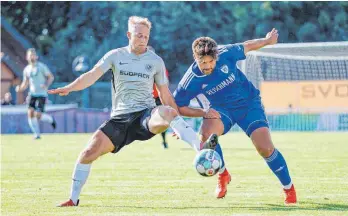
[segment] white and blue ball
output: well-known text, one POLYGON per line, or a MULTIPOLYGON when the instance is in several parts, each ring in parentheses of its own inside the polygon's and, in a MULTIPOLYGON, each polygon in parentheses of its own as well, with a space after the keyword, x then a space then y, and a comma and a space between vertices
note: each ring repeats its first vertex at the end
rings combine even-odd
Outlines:
POLYGON ((207 177, 213 176, 220 170, 222 163, 222 161, 220 155, 215 151, 211 149, 204 149, 199 152, 198 153, 195 158, 194 163, 195 168, 200 175, 207 177))

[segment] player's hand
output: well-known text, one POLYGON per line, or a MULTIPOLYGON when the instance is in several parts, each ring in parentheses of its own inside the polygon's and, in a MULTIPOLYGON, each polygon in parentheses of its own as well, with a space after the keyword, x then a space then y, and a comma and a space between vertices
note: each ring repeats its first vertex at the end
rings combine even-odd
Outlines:
POLYGON ((55 89, 48 90, 49 95, 50 94, 59 94, 61 96, 65 96, 69 94, 70 92, 70 90, 68 88, 64 87, 55 89))
POLYGON ((18 84, 15 88, 16 93, 17 92, 21 92, 20 86, 18 84))
POLYGON ((217 119, 221 118, 220 114, 215 110, 213 109, 209 109, 205 116, 204 117, 204 118, 209 119, 217 119))
POLYGON ((268 45, 272 45, 277 43, 279 34, 278 33, 277 29, 273 28, 272 31, 268 32, 265 38, 268 42, 268 45))
POLYGON ((181 138, 174 132, 172 134, 172 137, 176 138, 177 140, 181 138))

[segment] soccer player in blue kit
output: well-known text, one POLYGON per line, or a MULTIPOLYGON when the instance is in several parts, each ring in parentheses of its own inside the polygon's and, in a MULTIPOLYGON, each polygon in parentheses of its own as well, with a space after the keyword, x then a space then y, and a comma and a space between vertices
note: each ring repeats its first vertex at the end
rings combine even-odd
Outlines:
MULTIPOLYGON (((267 45, 271 45, 277 43, 278 37, 278 33, 276 29, 272 29, 265 38, 250 40, 240 44, 232 44, 220 46, 211 38, 207 37, 201 37, 196 39, 192 45, 193 54, 195 61, 189 68, 180 82, 174 94, 181 115, 191 117, 203 117, 203 123, 200 132, 202 142, 206 140, 215 134, 219 136, 227 133, 236 122, 251 139, 258 152, 265 160, 269 167, 278 178, 282 185, 285 193, 285 204, 296 204, 297 201, 295 189, 290 177, 287 165, 283 156, 274 146, 271 139, 268 122, 261 100, 260 93, 239 69, 236 64, 238 60, 244 60, 247 52, 259 49, 267 45), (193 108, 189 107, 189 103, 195 97, 203 109, 193 108)), ((227 192, 227 185, 231 180, 231 176, 225 166, 224 160, 222 166, 219 172, 218 181, 215 193, 217 198, 223 198, 227 192)), ((223 160, 223 156, 221 148, 216 137, 216 145, 210 146, 218 152, 223 160)), ((208 146, 201 146, 202 149, 208 146)))

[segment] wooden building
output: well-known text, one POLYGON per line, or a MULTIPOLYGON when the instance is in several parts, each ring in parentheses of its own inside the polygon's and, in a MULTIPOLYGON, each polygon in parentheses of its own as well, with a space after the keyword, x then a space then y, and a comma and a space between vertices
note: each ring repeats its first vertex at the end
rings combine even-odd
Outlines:
POLYGON ((8 23, 4 17, 1 17, 1 100, 6 92, 11 92, 13 99, 16 104, 23 104, 26 96, 27 92, 20 93, 16 93, 14 89, 16 85, 20 84, 24 67, 27 65, 26 56, 26 49, 33 47, 26 38, 22 35, 12 26, 8 23))

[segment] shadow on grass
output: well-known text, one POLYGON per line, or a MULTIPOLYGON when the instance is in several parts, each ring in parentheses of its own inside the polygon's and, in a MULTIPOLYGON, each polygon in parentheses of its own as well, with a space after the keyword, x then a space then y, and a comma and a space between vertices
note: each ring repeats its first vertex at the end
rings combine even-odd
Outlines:
POLYGON ((271 204, 267 204, 265 205, 269 207, 262 206, 264 207, 260 207, 260 209, 265 210, 285 211, 298 210, 316 210, 335 211, 347 211, 348 213, 348 205, 340 204, 328 203, 310 202, 304 201, 294 206, 288 206, 271 204))
POLYGON ((167 206, 140 206, 132 205, 134 206, 112 205, 100 205, 96 206, 92 205, 83 205, 79 207, 84 207, 117 208, 123 208, 146 209, 173 209, 171 210, 180 209, 182 210, 187 209, 243 209, 263 211, 285 211, 308 210, 314 210, 337 211, 348 211, 348 205, 340 204, 327 203, 323 203, 307 202, 305 201, 293 206, 289 206, 273 204, 261 204, 253 206, 234 205, 224 206, 182 206, 184 207, 178 206, 169 207, 167 206))

